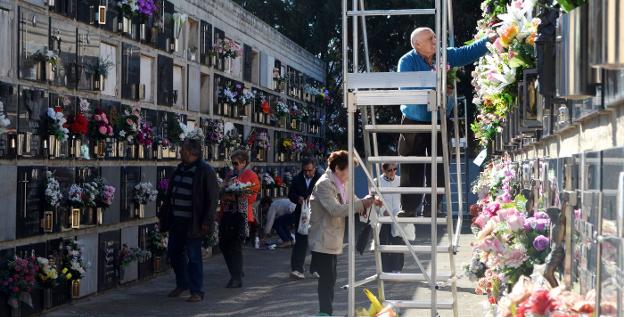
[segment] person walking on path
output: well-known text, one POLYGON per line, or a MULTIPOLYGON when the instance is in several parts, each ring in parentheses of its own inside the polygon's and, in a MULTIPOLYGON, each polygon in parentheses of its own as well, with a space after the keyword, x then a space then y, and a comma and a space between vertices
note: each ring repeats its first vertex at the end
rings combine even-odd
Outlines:
POLYGON ((282 242, 278 247, 283 248, 294 246, 293 238, 290 231, 290 227, 293 222, 293 214, 296 208, 296 204, 292 203, 288 198, 284 198, 273 201, 267 197, 262 200, 261 205, 268 207, 267 217, 264 229, 265 235, 269 236, 273 228, 280 238, 282 242))
POLYGON ((204 299, 203 284, 203 263, 201 246, 204 237, 212 233, 218 202, 218 189, 217 176, 212 167, 201 158, 202 152, 202 140, 186 139, 182 145, 180 152, 182 161, 174 172, 169 182, 170 184, 163 206, 159 215, 160 229, 165 232, 169 232, 168 255, 176 277, 176 288, 169 293, 169 297, 179 297, 185 290, 190 290, 191 295, 186 301, 191 302, 198 302, 204 299))
MULTIPOLYGON (((395 224, 382 224, 379 235, 380 244, 385 245, 404 245, 404 242, 399 233, 395 224)), ((390 272, 394 273, 402 271, 404 264, 404 253, 381 253, 382 265, 383 272, 390 272)), ((380 188, 393 187, 399 187, 400 183, 400 176, 396 175, 397 171, 397 165, 393 163, 384 163, 382 166, 383 174, 378 183, 380 188)), ((383 197, 386 204, 382 209, 383 215, 387 216, 391 213, 398 216, 401 211, 401 194, 384 194, 383 197)), ((413 224, 400 224, 408 236, 408 240, 415 240, 415 228, 413 224)))
MULTIPOLYGON (((308 200, 316 183, 322 174, 316 167, 316 161, 311 158, 307 158, 302 161, 302 171, 296 175, 291 184, 289 191, 289 200, 297 205, 293 216, 295 231, 295 245, 292 251, 291 258, 291 270, 290 277, 297 279, 305 279, 304 263, 308 248, 308 236, 300 234, 297 230, 300 221, 302 205, 304 201, 308 200)), ((317 272, 312 268, 311 270, 313 274, 317 272)))
MULTIPOLYGON (((436 34, 429 28, 421 27, 416 29, 411 33, 410 42, 413 49, 401 57, 398 63, 398 72, 430 71, 435 70, 434 60, 436 53, 436 34)), ((477 41, 472 44, 457 48, 453 47, 447 48, 447 61, 450 67, 458 67, 471 64, 488 52, 487 43, 495 41, 497 34, 494 32, 486 37, 477 41)), ((432 137, 430 133, 404 133, 399 136, 398 147, 398 154, 402 156, 431 156, 432 137)), ((425 178, 430 182, 431 178, 431 168, 428 164, 401 164, 401 187, 418 187, 423 185, 425 178)), ((401 105, 401 111, 403 115, 401 124, 408 125, 418 124, 422 125, 431 124, 431 112, 427 110, 427 104, 411 104, 409 105, 401 105)), ((416 216, 418 207, 422 202, 424 216, 431 216, 431 194, 405 194, 400 197, 404 209, 409 215, 416 216)), ((437 164, 437 188, 444 187, 443 164, 437 164)), ((447 104, 447 115, 450 115, 453 105, 449 97, 447 104)), ((442 140, 438 135, 437 142, 437 148, 440 154, 442 150, 442 140)), ((407 87, 401 89, 416 89, 407 87)), ((438 201, 443 197, 438 195, 438 201)))
POLYGON ((221 207, 219 229, 219 246, 224 257, 231 277, 225 288, 238 288, 242 287, 243 268, 243 255, 242 251, 243 245, 249 234, 249 224, 254 222, 253 205, 257 198, 257 195, 260 189, 260 182, 258 177, 248 166, 249 158, 247 152, 242 150, 235 150, 230 157, 234 169, 226 175, 226 180, 224 184, 224 188, 249 186, 238 192, 224 191, 221 198, 221 207))
POLYGON ((317 290, 319 299, 320 315, 325 316, 332 316, 335 284, 337 276, 337 256, 342 253, 345 227, 345 219, 349 214, 349 205, 353 204, 356 212, 363 214, 373 205, 381 206, 381 202, 370 195, 363 199, 352 199, 347 196, 348 168, 349 156, 347 151, 337 151, 330 154, 328 161, 329 167, 316 184, 310 197, 311 211, 309 234, 309 243, 312 254, 312 266, 319 274, 318 286, 317 290))

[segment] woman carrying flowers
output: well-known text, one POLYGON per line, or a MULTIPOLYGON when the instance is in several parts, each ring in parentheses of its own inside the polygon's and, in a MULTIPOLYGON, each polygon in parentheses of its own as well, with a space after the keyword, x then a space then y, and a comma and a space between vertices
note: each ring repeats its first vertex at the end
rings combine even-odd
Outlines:
POLYGON ((248 168, 249 158, 247 152, 242 150, 238 150, 233 152, 230 156, 234 170, 228 173, 221 198, 221 204, 219 234, 219 245, 227 264, 231 277, 226 287, 229 288, 242 288, 243 263, 242 246, 245 241, 249 236, 249 225, 255 223, 252 205, 256 201, 257 195, 260 189, 260 182, 258 176, 252 170, 248 168))

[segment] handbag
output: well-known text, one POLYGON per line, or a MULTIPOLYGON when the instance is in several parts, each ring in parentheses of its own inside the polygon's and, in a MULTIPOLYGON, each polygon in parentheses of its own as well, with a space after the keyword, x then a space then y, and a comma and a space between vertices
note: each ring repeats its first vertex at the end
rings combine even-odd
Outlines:
POLYGON ((357 239, 356 244, 356 249, 359 253, 361 256, 366 249, 372 239, 372 227, 370 223, 370 219, 369 219, 366 224, 365 226, 360 232, 357 239))
POLYGON ((304 201, 301 208, 301 213, 298 227, 297 232, 302 235, 308 235, 308 233, 310 225, 311 208, 309 200, 304 200, 304 201))

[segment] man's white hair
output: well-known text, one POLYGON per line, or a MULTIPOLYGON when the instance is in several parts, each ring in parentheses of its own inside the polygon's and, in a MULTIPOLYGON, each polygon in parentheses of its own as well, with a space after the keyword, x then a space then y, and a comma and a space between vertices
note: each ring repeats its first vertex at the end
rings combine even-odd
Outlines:
POLYGON ((416 28, 411 34, 410 39, 411 46, 415 49, 416 49, 416 46, 419 35, 423 32, 428 31, 434 33, 434 32, 431 28, 427 27, 418 27, 420 28, 416 28))

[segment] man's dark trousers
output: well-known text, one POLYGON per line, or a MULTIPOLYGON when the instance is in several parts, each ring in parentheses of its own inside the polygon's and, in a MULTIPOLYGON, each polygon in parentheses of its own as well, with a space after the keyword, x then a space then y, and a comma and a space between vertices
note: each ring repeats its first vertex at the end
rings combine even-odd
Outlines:
POLYGON ((168 255, 171 264, 176 276, 176 287, 181 289, 188 290, 193 294, 203 294, 203 263, 201 247, 202 243, 202 239, 191 239, 187 237, 190 228, 189 219, 174 217, 172 227, 170 231, 168 246, 168 255))

